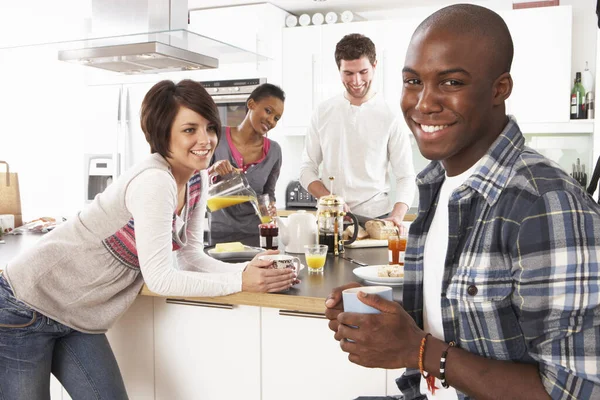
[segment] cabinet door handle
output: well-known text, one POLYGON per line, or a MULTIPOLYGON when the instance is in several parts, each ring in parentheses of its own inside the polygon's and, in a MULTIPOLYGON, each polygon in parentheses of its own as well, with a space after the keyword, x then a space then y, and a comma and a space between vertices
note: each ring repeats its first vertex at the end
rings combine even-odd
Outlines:
POLYGON ((205 307, 210 308, 229 309, 229 310, 233 309, 233 305, 229 304, 219 303, 212 303, 199 301, 195 301, 178 299, 173 299, 167 298, 165 303, 172 304, 205 307))
POLYGON ((304 318, 308 318, 327 319, 325 315, 322 313, 307 312, 288 310, 279 310, 279 315, 282 316, 300 317, 304 318))

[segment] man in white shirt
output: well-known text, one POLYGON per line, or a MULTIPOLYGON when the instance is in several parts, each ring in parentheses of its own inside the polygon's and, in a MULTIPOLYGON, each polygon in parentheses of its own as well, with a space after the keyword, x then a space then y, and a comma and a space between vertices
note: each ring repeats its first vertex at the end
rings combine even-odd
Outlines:
POLYGON ((300 183, 316 198, 331 194, 327 177, 335 177, 333 193, 342 196, 347 205, 347 211, 369 218, 389 218, 399 227, 413 199, 416 186, 409 135, 400 130, 397 119, 381 95, 376 93, 372 85, 377 63, 375 46, 369 38, 359 34, 350 34, 343 37, 336 46, 335 57, 345 91, 321 103, 313 114, 307 134, 300 173, 300 183), (390 186, 389 164, 396 179, 396 194, 394 199, 389 199, 390 186), (322 172, 319 176, 319 167, 322 163, 322 172))

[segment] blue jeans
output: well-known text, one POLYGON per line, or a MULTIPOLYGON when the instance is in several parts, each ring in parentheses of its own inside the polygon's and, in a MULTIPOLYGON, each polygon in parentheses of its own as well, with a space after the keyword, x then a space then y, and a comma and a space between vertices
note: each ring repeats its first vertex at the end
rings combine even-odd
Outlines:
POLYGON ((102 334, 88 334, 77 331, 53 320, 33 310, 15 298, 9 285, 0 272, 0 400, 41 400, 50 399, 50 373, 54 374, 73 399, 102 399, 119 400, 128 398, 118 365, 106 336, 102 334))

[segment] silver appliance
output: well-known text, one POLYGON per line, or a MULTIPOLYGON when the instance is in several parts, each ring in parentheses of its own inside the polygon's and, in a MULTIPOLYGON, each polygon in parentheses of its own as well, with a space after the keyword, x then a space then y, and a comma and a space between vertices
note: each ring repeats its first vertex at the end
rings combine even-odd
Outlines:
POLYGON ((316 208, 317 204, 317 199, 310 194, 306 189, 304 189, 298 180, 293 180, 288 183, 286 190, 286 197, 285 202, 286 208, 316 208))
POLYGON ((202 45, 194 42, 201 42, 194 36, 200 36, 188 30, 188 7, 187 0, 155 0, 133 1, 111 0, 92 0, 91 39, 80 43, 83 47, 60 50, 57 59, 126 74, 153 73, 170 71, 218 68, 218 60, 215 55, 209 56, 203 53, 202 45))
POLYGON ((90 30, 84 39, 61 43, 62 48, 57 55, 59 60, 126 74, 144 74, 217 68, 220 61, 225 63, 246 61, 256 62, 268 59, 255 53, 196 33, 188 29, 189 19, 188 0, 91 0, 92 10, 90 30))
POLYGON ((86 154, 85 157, 86 174, 85 185, 85 197, 86 203, 92 202, 97 194, 101 193, 112 183, 115 178, 114 173, 115 169, 113 163, 113 156, 110 154, 86 154))
POLYGON ((223 126, 238 126, 243 120, 246 114, 246 102, 248 97, 255 88, 266 82, 266 78, 251 78, 249 79, 211 81, 206 81, 200 82, 206 89, 218 106, 221 122, 223 126))
POLYGON ((159 42, 154 41, 145 43, 138 43, 60 51, 58 57, 62 61, 75 61, 81 64, 111 71, 129 74, 140 73, 152 73, 182 70, 193 70, 213 68, 218 68, 218 59, 159 42))

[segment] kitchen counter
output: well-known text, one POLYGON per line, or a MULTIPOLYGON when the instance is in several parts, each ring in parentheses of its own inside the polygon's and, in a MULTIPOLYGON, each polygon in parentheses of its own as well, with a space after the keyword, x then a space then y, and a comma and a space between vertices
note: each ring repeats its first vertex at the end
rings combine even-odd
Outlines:
MULTIPOLYGON (((331 289, 353 281, 360 282, 361 280, 352 273, 353 269, 359 266, 344 259, 328 254, 324 272, 320 273, 309 273, 306 267, 299 273, 299 278, 302 282, 284 293, 257 293, 241 292, 227 296, 215 297, 185 297, 169 296, 169 298, 189 300, 217 304, 261 306, 296 311, 318 313, 323 313, 325 309, 324 302, 331 289)), ((6 243, 0 245, 0 270, 12 258, 22 251, 34 245, 44 234, 25 234, 23 235, 7 235, 3 237, 6 243)), ((344 256, 369 264, 386 264, 388 259, 387 247, 373 248, 347 249, 344 256)), ((245 245, 258 246, 258 236, 238 238, 245 245)), ((394 299, 400 301, 402 296, 402 287, 394 287, 394 299)), ((140 293, 144 296, 159 296, 152 292, 144 285, 140 293)), ((218 241, 232 241, 231 236, 227 236, 218 241)), ((304 254, 297 254, 301 261, 305 265, 304 254)))
MULTIPOLYGON (((277 215, 281 217, 287 217, 290 215, 295 213, 300 210, 304 210, 308 213, 315 215, 317 211, 316 208, 287 208, 283 209, 277 209, 277 215)), ((404 222, 405 221, 413 222, 416 218, 416 214, 416 210, 410 209, 404 218, 404 222)))

